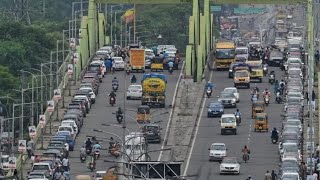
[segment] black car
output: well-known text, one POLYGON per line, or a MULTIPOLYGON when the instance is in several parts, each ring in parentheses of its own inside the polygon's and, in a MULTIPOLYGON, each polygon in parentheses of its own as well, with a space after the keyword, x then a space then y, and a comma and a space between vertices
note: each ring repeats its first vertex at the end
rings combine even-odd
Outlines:
POLYGON ((148 143, 149 142, 154 142, 161 143, 161 130, 160 125, 156 124, 148 124, 143 127, 143 132, 148 143))
POLYGON ((213 102, 211 102, 208 106, 208 111, 207 115, 208 119, 210 117, 221 117, 224 113, 224 107, 222 103, 217 101, 213 102))

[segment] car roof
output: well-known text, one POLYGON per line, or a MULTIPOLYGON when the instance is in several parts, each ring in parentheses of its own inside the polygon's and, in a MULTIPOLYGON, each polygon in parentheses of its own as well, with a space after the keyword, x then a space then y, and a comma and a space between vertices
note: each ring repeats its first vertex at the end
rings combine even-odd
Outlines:
POLYGON ((212 143, 212 146, 217 145, 221 146, 222 145, 226 146, 225 145, 225 143, 212 143))
POLYGON ((237 90, 237 88, 235 87, 226 87, 228 88, 224 88, 224 90, 237 90))
POLYGON ((235 115, 233 114, 223 114, 222 117, 235 117, 235 115))
POLYGON ((49 164, 53 162, 47 161, 49 162, 44 162, 34 163, 33 166, 38 165, 51 165, 49 164))
POLYGON ((101 174, 106 173, 106 171, 97 171, 95 172, 101 174))

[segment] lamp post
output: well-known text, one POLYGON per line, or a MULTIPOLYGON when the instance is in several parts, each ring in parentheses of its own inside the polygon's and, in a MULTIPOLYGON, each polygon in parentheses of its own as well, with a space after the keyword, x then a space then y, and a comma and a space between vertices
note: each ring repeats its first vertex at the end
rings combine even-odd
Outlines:
POLYGON ((111 18, 110 23, 111 21, 110 29, 111 27, 110 31, 110 35, 111 43, 112 45, 113 35, 113 25, 112 21, 113 17, 113 8, 120 7, 124 6, 122 5, 112 5, 110 6, 111 10, 111 18))
POLYGON ((43 106, 43 102, 44 104, 43 99, 43 87, 47 87, 45 86, 43 86, 43 77, 45 77, 45 81, 47 86, 47 79, 46 74, 43 73, 42 68, 41 69, 41 70, 36 69, 34 68, 30 68, 33 70, 37 71, 41 73, 40 79, 41 89, 40 95, 41 107, 41 114, 42 114, 44 113, 43 108, 44 110, 43 106))
POLYGON ((31 107, 31 124, 33 127, 34 123, 34 103, 33 105, 34 101, 34 82, 33 80, 35 76, 34 75, 34 74, 28 71, 20 70, 22 73, 27 73, 32 75, 32 85, 31 92, 32 90, 31 104, 32 102, 31 107))
MULTIPOLYGON (((83 4, 85 3, 89 3, 89 1, 85 1, 81 0, 80 2, 73 2, 72 4, 72 21, 74 22, 76 21, 73 21, 74 18, 75 20, 75 12, 74 14, 75 9, 75 5, 81 4, 80 5, 80 11, 83 12, 83 4)), ((73 25, 72 23, 72 25, 73 29, 77 29, 75 28, 76 26, 76 24, 74 24, 74 26, 73 25)), ((72 33, 72 37, 76 37, 76 35, 72 33)), ((83 16, 83 13, 81 13, 81 16, 83 16)))
MULTIPOLYGON (((138 25, 134 26, 129 26, 129 43, 130 45, 131 37, 131 29, 133 28, 146 26, 144 25, 138 25)), ((134 42, 132 43, 135 43, 135 36, 136 32, 134 32, 134 42)))
MULTIPOLYGON (((117 13, 125 12, 123 11, 115 11, 115 15, 114 22, 115 26, 117 24, 116 21, 117 17, 117 13)), ((114 34, 115 38, 114 36, 114 42, 116 46, 117 44, 117 37, 116 28, 114 34)), ((121 25, 120 30, 121 28, 120 32, 122 38, 122 22, 120 17, 120 27, 121 25)))

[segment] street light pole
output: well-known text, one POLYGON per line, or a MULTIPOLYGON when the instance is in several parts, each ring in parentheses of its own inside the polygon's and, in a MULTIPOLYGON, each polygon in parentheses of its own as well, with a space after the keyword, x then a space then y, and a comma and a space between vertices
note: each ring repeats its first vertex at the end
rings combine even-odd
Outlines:
MULTIPOLYGON (((115 11, 115 15, 114 22, 115 26, 117 24, 116 21, 117 17, 117 13, 125 12, 123 11, 115 11)), ((115 45, 117 45, 117 37, 116 28, 115 30, 115 34, 114 32, 115 36, 115 40, 114 38, 115 45)), ((121 32, 120 30, 121 37, 122 39, 122 22, 120 17, 121 32)))
MULTIPOLYGON (((31 104, 32 102, 31 107, 31 124, 33 127, 34 123, 34 82, 33 80, 35 76, 34 75, 34 74, 28 71, 21 70, 22 73, 28 73, 32 75, 32 86, 31 90, 32 88, 32 91, 31 104)), ((22 94, 23 96, 23 91, 22 94)))

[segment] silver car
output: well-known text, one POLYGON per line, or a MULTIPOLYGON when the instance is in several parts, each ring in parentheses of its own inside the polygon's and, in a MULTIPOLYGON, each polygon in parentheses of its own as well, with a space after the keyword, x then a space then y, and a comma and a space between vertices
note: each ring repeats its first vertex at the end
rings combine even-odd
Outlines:
POLYGON ((218 96, 218 101, 222 103, 224 106, 225 107, 232 107, 236 108, 237 107, 236 102, 237 101, 236 97, 234 93, 230 91, 225 91, 221 92, 220 96, 218 96))

